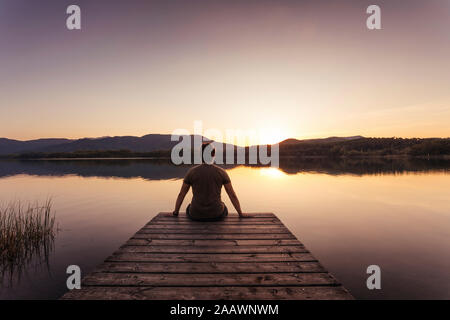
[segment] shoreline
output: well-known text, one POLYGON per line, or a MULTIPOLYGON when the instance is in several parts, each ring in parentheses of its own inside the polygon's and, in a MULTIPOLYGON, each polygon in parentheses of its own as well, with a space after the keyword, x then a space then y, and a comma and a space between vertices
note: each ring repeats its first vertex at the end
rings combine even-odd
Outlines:
MULTIPOLYGON (((367 159, 410 159, 433 160, 450 160, 450 155, 432 155, 428 156, 424 155, 417 156, 409 155, 369 155, 337 156, 325 156, 303 155, 279 155, 280 159, 297 159, 301 160, 310 159, 321 159, 334 160, 353 159, 351 160, 360 159, 362 160, 367 159)), ((40 158, 25 157, 0 156, 0 160, 36 160, 40 161, 57 160, 65 161, 74 160, 170 160, 170 157, 38 157, 40 158)))

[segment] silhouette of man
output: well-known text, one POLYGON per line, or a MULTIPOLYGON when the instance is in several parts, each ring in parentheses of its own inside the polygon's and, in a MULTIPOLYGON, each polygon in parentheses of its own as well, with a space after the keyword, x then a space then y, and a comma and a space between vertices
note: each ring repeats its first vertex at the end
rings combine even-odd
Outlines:
POLYGON ((217 221, 225 218, 228 214, 228 210, 221 198, 221 190, 223 185, 234 207, 241 218, 250 217, 242 212, 238 198, 233 188, 229 177, 225 170, 213 164, 216 149, 212 148, 211 153, 212 158, 210 162, 205 162, 204 157, 204 152, 206 148, 211 142, 202 143, 202 164, 195 166, 188 171, 185 177, 180 191, 177 198, 173 215, 176 216, 179 214, 179 210, 185 197, 192 185, 193 196, 191 204, 188 205, 186 211, 187 216, 193 220, 206 221, 217 221))

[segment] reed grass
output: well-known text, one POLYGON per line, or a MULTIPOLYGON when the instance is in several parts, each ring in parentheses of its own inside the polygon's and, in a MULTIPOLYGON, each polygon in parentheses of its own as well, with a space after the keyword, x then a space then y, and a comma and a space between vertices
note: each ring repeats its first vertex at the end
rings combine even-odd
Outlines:
POLYGON ((2 280, 7 272, 12 278, 14 274, 21 273, 34 258, 44 259, 47 261, 49 253, 52 249, 54 240, 56 233, 55 216, 52 210, 52 203, 51 199, 47 199, 43 204, 33 203, 24 204, 19 201, 11 202, 0 207, 0 271, 2 280))

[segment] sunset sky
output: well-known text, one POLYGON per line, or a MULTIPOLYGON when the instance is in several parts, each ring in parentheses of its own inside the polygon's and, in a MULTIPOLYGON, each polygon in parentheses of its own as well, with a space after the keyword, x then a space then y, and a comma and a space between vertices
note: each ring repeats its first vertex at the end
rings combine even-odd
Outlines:
POLYGON ((269 129, 265 143, 290 137, 303 138, 354 135, 389 137, 450 137, 450 0, 335 1, 231 0, 94 1, 72 0, 39 1, 0 0, 0 136, 19 140, 49 137, 79 138, 112 135, 142 135, 150 133, 170 133, 179 127, 192 131, 195 120, 202 120, 205 128, 253 130, 269 129), (82 31, 66 30, 66 7, 77 3, 82 9, 82 31), (369 31, 366 27, 366 8, 371 4, 378 4, 382 11, 382 30, 369 31))

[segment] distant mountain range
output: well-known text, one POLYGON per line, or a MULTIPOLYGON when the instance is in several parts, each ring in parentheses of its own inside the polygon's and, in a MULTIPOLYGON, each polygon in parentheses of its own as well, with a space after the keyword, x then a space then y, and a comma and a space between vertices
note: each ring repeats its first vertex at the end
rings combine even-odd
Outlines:
POLYGON ((39 150, 44 149, 48 147, 70 143, 70 142, 74 140, 66 139, 42 139, 23 141, 15 140, 4 138, 0 138, 0 154, 9 154, 25 152, 33 150, 39 150))
POLYGON ((285 145, 303 143, 326 143, 339 142, 360 139, 364 138, 363 136, 357 135, 359 136, 339 137, 333 137, 314 139, 304 139, 300 140, 291 138, 292 139, 287 139, 281 142, 280 144, 285 145))
MULTIPOLYGON (((0 155, 18 154, 25 153, 66 153, 79 151, 126 150, 133 152, 150 152, 164 150, 168 150, 178 143, 177 141, 171 141, 171 134, 149 134, 141 137, 129 136, 120 136, 110 137, 73 139, 42 139, 23 141, 15 140, 4 138, 0 138, 0 155)), ((304 142, 317 143, 322 143, 353 140, 363 138, 360 136, 354 136, 352 137, 331 137, 323 139, 312 139, 306 140, 288 139, 282 142, 282 144, 295 144, 304 142)))
POLYGON ((150 134, 141 137, 129 136, 104 137, 98 138, 86 138, 73 140, 69 139, 43 139, 22 141, 7 139, 0 139, 0 154, 4 155, 6 154, 38 152, 46 153, 59 152, 73 152, 81 150, 85 151, 92 150, 129 150, 135 152, 149 152, 159 150, 164 150, 171 149, 177 142, 171 142, 171 135, 157 134, 150 134))
MULTIPOLYGON (((170 156, 170 151, 179 141, 171 141, 171 134, 150 134, 141 137, 129 136, 123 136, 75 139, 43 139, 22 141, 0 138, 0 156, 4 158, 107 158, 156 157, 162 158, 170 156)), ((331 137, 320 139, 307 139, 303 140, 289 139, 279 142, 280 157, 326 157, 407 156, 421 157, 440 156, 450 157, 450 138, 407 139, 399 138, 368 138, 360 136, 352 136, 348 137, 331 137)), ((235 150, 242 149, 237 146, 235 150)), ((209 139, 202 137, 205 141, 209 139)))

